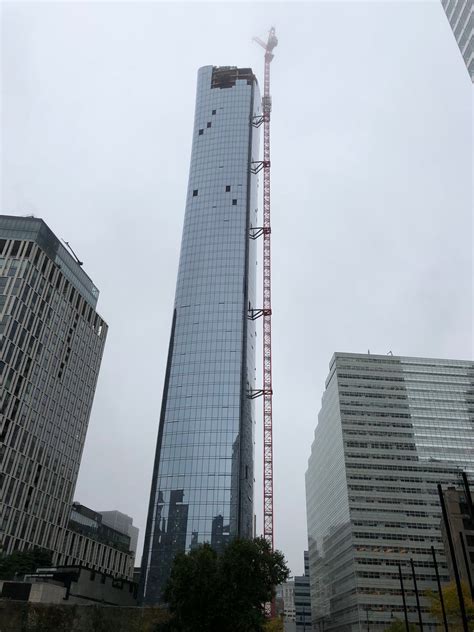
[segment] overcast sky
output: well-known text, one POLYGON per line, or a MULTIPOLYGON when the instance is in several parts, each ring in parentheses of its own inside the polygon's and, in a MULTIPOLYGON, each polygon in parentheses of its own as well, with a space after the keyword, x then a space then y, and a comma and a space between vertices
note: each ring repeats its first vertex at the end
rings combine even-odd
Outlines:
MULTIPOLYGON (((58 236, 70 242, 100 291, 98 310, 110 326, 75 497, 96 510, 117 509, 131 515, 143 535, 147 510, 173 304, 189 166, 197 68, 206 64, 251 66, 260 78, 263 73, 263 50, 251 42, 252 35, 264 36, 273 24, 280 40, 272 66, 272 221, 274 401, 276 545, 285 552, 293 572, 303 571, 303 550, 307 547, 304 477, 330 358, 335 350, 470 359, 472 354, 471 82, 439 1, 419 3, 378 2, 262 3, 2 3, 2 212, 41 216, 58 236)), ((256 509, 261 530, 261 417, 258 424, 256 509)))

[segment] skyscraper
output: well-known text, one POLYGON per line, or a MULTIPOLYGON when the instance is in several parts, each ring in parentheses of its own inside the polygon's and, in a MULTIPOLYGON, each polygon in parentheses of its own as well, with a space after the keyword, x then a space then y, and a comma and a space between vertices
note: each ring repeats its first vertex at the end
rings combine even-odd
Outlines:
POLYGON ((465 63, 472 81, 474 82, 474 31, 473 0, 441 0, 445 12, 465 63))
POLYGON ((176 552, 189 550, 200 543, 211 542, 218 548, 234 536, 251 537, 253 528, 253 438, 254 410, 247 393, 255 387, 255 325, 247 317, 249 308, 255 308, 255 243, 249 236, 257 224, 257 184, 251 163, 258 161, 258 128, 252 123, 261 110, 257 81, 251 69, 207 66, 199 69, 190 172, 176 292, 142 563, 141 594, 145 603, 159 602, 176 552))
POLYGON ((17 217, 1 215, 0 221, 0 374, 2 381, 0 417, 0 444, 3 456, 0 483, 3 493, 0 515, 2 519, 3 549, 5 553, 37 546, 52 550, 57 562, 67 526, 108 326, 95 311, 99 292, 89 277, 42 220, 34 217, 17 217))
POLYGON ((336 353, 332 359, 306 474, 306 490, 310 567, 311 599, 313 625, 328 631, 383 630, 396 617, 403 620, 398 564, 402 567, 410 622, 417 622, 416 605, 409 559, 414 559, 425 629, 435 630, 425 590, 437 588, 430 546, 436 549, 442 583, 449 580, 441 530, 441 513, 436 486, 439 482, 445 488, 458 482, 460 469, 474 475, 474 427, 473 422, 474 362, 342 353, 336 353))

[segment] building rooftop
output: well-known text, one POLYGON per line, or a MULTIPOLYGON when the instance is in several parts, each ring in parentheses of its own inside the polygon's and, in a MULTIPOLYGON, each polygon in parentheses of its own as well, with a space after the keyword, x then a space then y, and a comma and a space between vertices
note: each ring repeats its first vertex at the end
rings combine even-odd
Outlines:
POLYGON ((0 215, 0 239, 7 239, 30 240, 35 241, 61 269, 64 275, 69 281, 91 306, 95 308, 98 300, 99 291, 82 267, 65 247, 42 219, 33 216, 28 217, 5 215, 0 215))

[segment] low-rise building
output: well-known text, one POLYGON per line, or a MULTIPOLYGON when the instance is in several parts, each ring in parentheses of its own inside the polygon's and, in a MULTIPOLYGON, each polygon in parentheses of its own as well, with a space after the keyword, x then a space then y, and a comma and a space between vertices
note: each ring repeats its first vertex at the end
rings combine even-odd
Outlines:
POLYGON ((11 599, 41 603, 64 603, 77 604, 98 603, 121 606, 136 606, 138 585, 134 582, 105 573, 101 573, 81 566, 60 566, 52 568, 43 568, 26 576, 23 582, 7 581, 0 582, 0 598, 5 599, 11 599))
POLYGON ((134 554, 130 549, 130 537, 102 523, 102 517, 100 513, 86 507, 78 502, 74 502, 71 509, 67 528, 61 531, 56 546, 57 553, 52 562, 60 566, 83 566, 94 571, 133 581, 134 554))
POLYGON ((106 573, 102 573, 79 566, 63 566, 43 569, 38 569, 36 573, 26 575, 24 581, 6 581, 0 582, 0 598, 5 599, 10 599, 42 603, 61 603, 78 604, 99 603, 107 605, 136 606, 137 583, 106 573))

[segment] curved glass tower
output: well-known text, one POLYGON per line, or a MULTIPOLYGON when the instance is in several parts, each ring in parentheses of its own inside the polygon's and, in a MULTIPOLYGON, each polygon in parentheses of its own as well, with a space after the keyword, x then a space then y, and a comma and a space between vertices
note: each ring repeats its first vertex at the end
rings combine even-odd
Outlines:
POLYGON ((256 258, 255 243, 248 235, 257 222, 257 176, 251 173, 251 163, 258 160, 258 129, 251 124, 260 111, 260 98, 256 79, 251 69, 206 66, 199 70, 190 172, 175 302, 142 562, 141 593, 143 603, 160 603, 173 559, 178 552, 185 552, 206 541, 218 550, 232 537, 253 537, 253 437, 254 411, 247 392, 255 387, 255 325, 247 316, 249 307, 254 307, 256 258))

